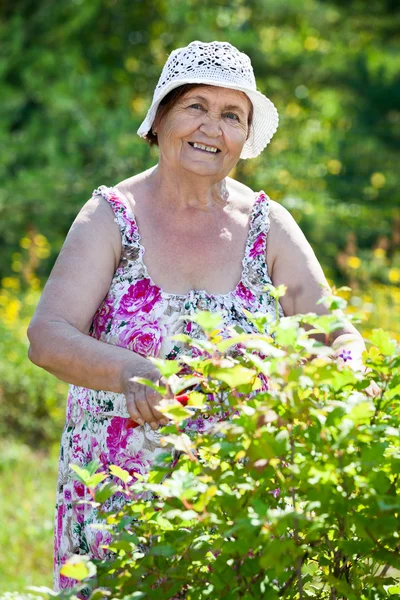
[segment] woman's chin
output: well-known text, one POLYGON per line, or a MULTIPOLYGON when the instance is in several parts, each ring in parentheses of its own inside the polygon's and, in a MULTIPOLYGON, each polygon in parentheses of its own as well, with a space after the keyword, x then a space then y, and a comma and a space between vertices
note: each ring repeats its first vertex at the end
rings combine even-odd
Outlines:
POLYGON ((188 172, 193 173, 193 175, 204 176, 220 176, 222 180, 229 172, 225 168, 221 168, 222 165, 219 165, 215 163, 211 163, 209 164, 205 162, 199 161, 185 160, 180 163, 181 168, 188 172))

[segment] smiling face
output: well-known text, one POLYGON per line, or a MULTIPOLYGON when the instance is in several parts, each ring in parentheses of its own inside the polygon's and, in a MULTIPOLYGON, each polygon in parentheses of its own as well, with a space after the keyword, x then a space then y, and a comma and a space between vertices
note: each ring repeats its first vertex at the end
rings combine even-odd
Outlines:
POLYGON ((170 110, 160 118, 156 118, 153 127, 157 132, 158 143, 160 150, 160 159, 170 168, 177 169, 181 168, 194 174, 208 176, 217 180, 223 179, 233 168, 239 159, 244 144, 248 136, 248 123, 251 106, 250 100, 243 92, 215 86, 202 85, 194 87, 177 100, 170 110))

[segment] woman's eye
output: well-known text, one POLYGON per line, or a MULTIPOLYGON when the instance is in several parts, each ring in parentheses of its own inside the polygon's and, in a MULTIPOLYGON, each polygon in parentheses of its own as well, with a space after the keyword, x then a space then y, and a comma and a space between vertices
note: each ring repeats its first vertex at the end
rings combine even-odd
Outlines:
POLYGON ((239 121, 239 120, 238 116, 234 113, 228 112, 229 113, 225 113, 225 117, 226 115, 229 119, 233 120, 235 120, 239 121))
POLYGON ((191 108, 197 108, 201 109, 202 108, 200 104, 196 103, 193 104, 188 107, 191 108))

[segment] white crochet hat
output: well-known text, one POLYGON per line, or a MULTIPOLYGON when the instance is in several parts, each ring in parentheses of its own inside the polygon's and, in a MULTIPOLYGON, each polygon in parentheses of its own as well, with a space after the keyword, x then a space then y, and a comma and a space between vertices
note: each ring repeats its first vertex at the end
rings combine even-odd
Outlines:
POLYGON ((182 85, 192 83, 200 83, 242 91, 248 96, 253 105, 253 120, 249 136, 242 149, 241 159, 257 157, 267 145, 277 129, 279 120, 278 113, 273 103, 257 89, 253 69, 249 57, 227 42, 220 42, 216 41, 208 43, 193 41, 186 47, 177 49, 172 52, 164 66, 153 96, 153 101, 145 119, 137 131, 139 136, 145 137, 151 128, 160 102, 170 91, 182 85))

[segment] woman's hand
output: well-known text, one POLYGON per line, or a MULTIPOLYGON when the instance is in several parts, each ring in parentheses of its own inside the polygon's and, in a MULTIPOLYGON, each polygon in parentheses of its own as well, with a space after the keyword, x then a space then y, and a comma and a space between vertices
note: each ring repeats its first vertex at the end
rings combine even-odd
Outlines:
POLYGON ((378 385, 374 380, 371 380, 371 382, 369 386, 364 390, 367 395, 372 398, 381 396, 382 392, 381 388, 378 385))
MULTIPOLYGON (((139 374, 133 375, 131 369, 127 372, 123 371, 121 386, 126 399, 127 409, 132 420, 142 425, 145 421, 149 423, 153 429, 157 429, 160 424, 165 425, 169 423, 169 419, 154 407, 161 401, 162 397, 159 393, 147 386, 133 380, 139 374)), ((139 375, 150 380, 157 385, 165 385, 165 381, 158 371, 155 370, 150 373, 139 375)))

